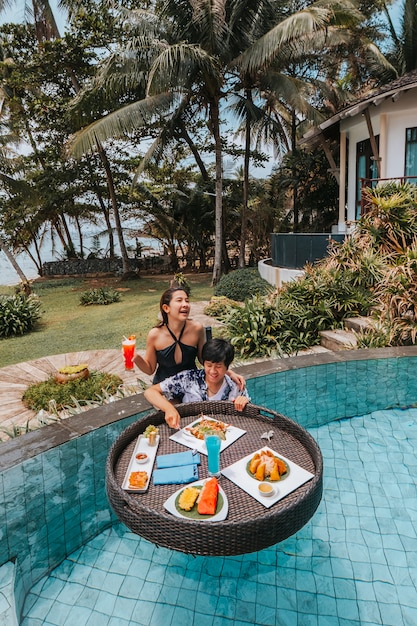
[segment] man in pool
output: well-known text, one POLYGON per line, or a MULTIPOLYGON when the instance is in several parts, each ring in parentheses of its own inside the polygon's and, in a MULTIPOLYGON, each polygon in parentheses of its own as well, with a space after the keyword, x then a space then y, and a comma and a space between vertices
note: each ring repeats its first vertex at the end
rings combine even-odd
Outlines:
POLYGON ((206 342, 202 349, 203 370, 186 370, 168 378, 148 388, 144 393, 146 399, 156 408, 164 411, 166 421, 170 427, 178 429, 180 424, 180 415, 171 400, 179 398, 182 403, 212 400, 228 400, 233 401, 237 410, 241 412, 249 401, 246 389, 240 390, 226 373, 234 357, 234 348, 229 342, 223 339, 215 338, 206 342))

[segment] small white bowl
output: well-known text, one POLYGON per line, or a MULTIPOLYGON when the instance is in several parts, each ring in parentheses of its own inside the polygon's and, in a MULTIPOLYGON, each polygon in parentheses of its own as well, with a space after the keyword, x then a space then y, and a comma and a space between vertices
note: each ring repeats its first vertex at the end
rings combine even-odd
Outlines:
POLYGON ((258 486, 258 490, 260 494, 261 495, 265 497, 269 497, 275 494, 275 490, 271 483, 265 482, 261 482, 258 486))
POLYGON ((136 462, 139 463, 146 463, 148 460, 148 455, 145 453, 139 452, 136 456, 136 462))

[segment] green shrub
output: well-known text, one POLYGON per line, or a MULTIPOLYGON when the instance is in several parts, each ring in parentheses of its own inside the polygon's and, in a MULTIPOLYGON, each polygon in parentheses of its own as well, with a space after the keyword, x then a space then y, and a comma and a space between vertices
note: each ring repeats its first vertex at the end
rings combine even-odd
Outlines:
POLYGON ((94 288, 82 293, 80 297, 80 304, 84 306, 95 305, 107 305, 116 302, 120 302, 121 297, 119 293, 112 288, 100 287, 102 288, 94 288))
POLYGON ((272 291, 271 285, 261 277, 257 269, 253 268, 246 268, 244 269, 239 269, 222 276, 214 289, 214 296, 225 296, 230 299, 238 302, 242 302, 248 298, 258 295, 266 295, 272 291))
POLYGON ((240 306, 239 303, 224 296, 213 296, 210 301, 209 305, 204 308, 204 313, 212 317, 220 319, 224 317, 230 310, 236 308, 240 306))
POLYGON ((41 318, 41 304, 39 298, 33 295, 27 296, 20 294, 10 296, 0 296, 0 337, 8 337, 22 335, 32 330, 35 324, 41 318))
POLYGON ((57 410, 61 410, 65 407, 74 407, 78 404, 87 403, 100 397, 105 392, 110 394, 114 394, 123 381, 118 376, 106 373, 92 371, 87 379, 78 379, 61 384, 57 383, 53 375, 45 381, 29 386, 22 396, 22 400, 26 407, 35 411, 48 410, 52 400, 56 405, 57 410))
POLYGON ((227 334, 238 355, 242 357, 267 356, 279 349, 276 334, 276 308, 266 300, 259 297, 246 300, 243 306, 232 310, 226 319, 227 334))

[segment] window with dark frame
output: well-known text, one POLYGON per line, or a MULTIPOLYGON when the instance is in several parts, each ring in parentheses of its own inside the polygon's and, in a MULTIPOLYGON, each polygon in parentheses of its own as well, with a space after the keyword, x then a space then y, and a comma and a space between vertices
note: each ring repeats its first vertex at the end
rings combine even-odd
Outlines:
POLYGON ((405 155, 405 169, 404 176, 417 176, 417 127, 406 128, 405 155))

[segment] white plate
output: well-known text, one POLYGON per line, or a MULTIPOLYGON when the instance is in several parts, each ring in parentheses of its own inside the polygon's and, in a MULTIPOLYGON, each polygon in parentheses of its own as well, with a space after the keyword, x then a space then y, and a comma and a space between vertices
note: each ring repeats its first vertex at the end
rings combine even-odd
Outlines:
POLYGON ((131 459, 122 484, 122 488, 127 491, 137 493, 143 493, 147 491, 152 473, 155 459, 160 439, 158 434, 156 438, 156 443, 153 447, 148 444, 148 439, 142 435, 139 435, 133 451, 131 459), (140 489, 132 488, 129 484, 129 477, 131 473, 136 471, 146 471, 148 475, 147 481, 144 487, 140 489), (145 462, 141 461, 140 462, 134 457, 140 452, 147 453, 148 457, 145 462))
POLYGON ((206 522, 221 521, 225 520, 228 514, 228 503, 227 496, 219 484, 219 496, 223 500, 219 509, 215 515, 199 515, 195 510, 196 504, 191 512, 183 511, 181 509, 177 509, 176 504, 176 500, 184 489, 188 487, 196 487, 203 486, 207 479, 194 482, 184 486, 178 490, 167 499, 164 504, 165 509, 176 517, 190 519, 192 520, 206 522))
MULTIPOLYGON (((208 419, 219 422, 222 421, 210 416, 206 415, 193 420, 189 424, 173 434, 170 439, 197 451, 203 454, 207 455, 207 451, 205 441, 197 438, 188 431, 186 429, 198 423, 203 419, 208 419)), ((221 452, 243 435, 247 432, 246 431, 231 425, 227 429, 225 434, 227 439, 221 441, 221 452)))
POLYGON ((279 453, 266 446, 255 451, 234 463, 226 468, 221 470, 222 474, 266 507, 270 507, 303 484, 312 479, 314 475, 293 462, 279 453), (287 476, 279 481, 270 482, 274 486, 275 493, 269 497, 262 496, 258 489, 260 482, 251 476, 247 470, 247 465, 255 453, 263 450, 268 450, 278 457, 284 460, 290 469, 287 476))

